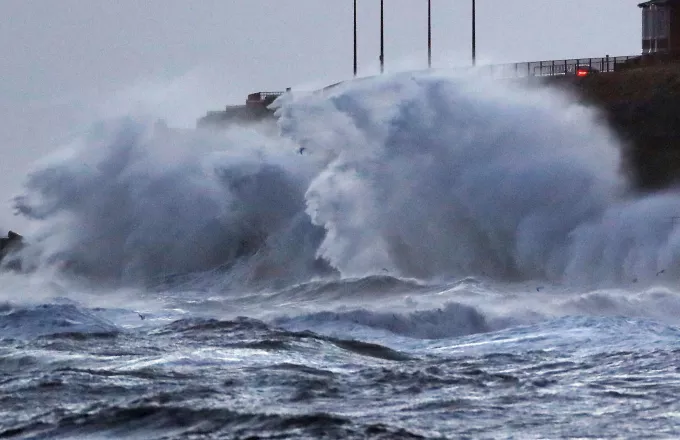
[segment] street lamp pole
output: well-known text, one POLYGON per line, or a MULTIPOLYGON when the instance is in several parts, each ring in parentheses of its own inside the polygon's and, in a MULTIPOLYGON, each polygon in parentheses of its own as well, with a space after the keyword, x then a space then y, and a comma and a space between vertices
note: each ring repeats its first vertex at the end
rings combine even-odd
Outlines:
POLYGON ((428 68, 431 68, 432 64, 432 35, 431 6, 431 0, 428 0, 428 68))
POLYGON ((357 75, 358 68, 357 51, 357 0, 354 0, 353 17, 353 73, 355 78, 357 75))
POLYGON ((380 70, 382 74, 384 71, 384 0, 381 0, 380 7, 380 70))
POLYGON ((476 65, 476 0, 472 0, 472 62, 473 66, 476 65))

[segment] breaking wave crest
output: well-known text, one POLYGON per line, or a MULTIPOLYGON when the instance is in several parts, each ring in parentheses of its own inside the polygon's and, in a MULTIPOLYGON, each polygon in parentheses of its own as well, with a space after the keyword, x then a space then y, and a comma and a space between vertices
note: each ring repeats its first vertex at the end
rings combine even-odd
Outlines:
POLYGON ((280 318, 275 322, 286 327, 297 328, 315 328, 328 329, 343 335, 350 326, 363 326, 375 329, 385 330, 398 335, 422 339, 435 339, 450 338, 486 332, 491 329, 483 314, 473 307, 455 303, 448 303, 444 307, 431 310, 423 310, 406 314, 377 312, 362 309, 344 312, 321 312, 304 315, 293 318, 280 318))
POLYGON ((44 162, 28 177, 25 194, 15 200, 18 212, 40 223, 25 257, 35 265, 60 263, 73 271, 108 280, 138 282, 172 274, 224 269, 222 273, 246 282, 272 281, 299 282, 330 274, 357 277, 384 273, 421 279, 448 278, 475 275, 504 279, 546 278, 557 281, 611 283, 654 276, 663 269, 671 278, 680 275, 680 232, 672 220, 678 213, 680 197, 672 192, 647 196, 632 196, 622 175, 616 139, 597 123, 595 112, 554 91, 514 84, 428 74, 401 74, 343 84, 319 93, 286 95, 278 101, 279 136, 237 127, 222 134, 173 130, 130 119, 101 124, 67 152, 44 162))
POLYGON ((0 340, 6 339, 55 335, 80 335, 84 337, 91 335, 100 336, 113 336, 121 330, 115 324, 89 311, 70 304, 44 304, 33 306, 16 306, 6 303, 0 310, 0 329, 2 333, 0 340))
POLYGON ((232 268, 241 259, 250 258, 254 263, 251 271, 260 276, 283 275, 286 270, 304 273, 305 267, 314 265, 314 252, 323 230, 311 224, 304 212, 304 192, 309 172, 291 164, 292 155, 286 156, 280 141, 272 148, 270 139, 254 131, 230 132, 227 138, 200 133, 165 129, 141 122, 126 120, 102 124, 66 154, 54 158, 30 175, 26 186, 29 194, 16 199, 18 210, 30 219, 40 220, 42 225, 36 236, 39 263, 63 263, 71 270, 99 278, 128 281, 153 280, 161 276, 203 271, 219 267, 232 268), (287 265, 273 263, 283 258, 287 265))

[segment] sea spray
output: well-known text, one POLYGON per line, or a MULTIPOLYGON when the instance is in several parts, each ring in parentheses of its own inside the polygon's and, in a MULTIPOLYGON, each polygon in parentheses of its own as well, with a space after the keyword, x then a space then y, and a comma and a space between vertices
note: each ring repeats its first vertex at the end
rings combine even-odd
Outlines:
POLYGON ((598 221, 604 212, 619 199, 625 184, 619 176, 619 154, 611 134, 594 123, 594 112, 570 101, 569 97, 555 92, 478 79, 427 75, 400 75, 363 81, 306 98, 279 110, 284 133, 304 143, 311 151, 334 151, 337 155, 311 184, 307 192, 307 210, 314 222, 328 231, 318 253, 347 275, 386 270, 420 278, 482 274, 497 277, 560 277, 564 275, 579 227, 598 221), (324 133, 317 144, 313 133, 324 133))
POLYGON ((16 199, 18 211, 42 224, 35 236, 38 262, 67 261, 69 266, 103 279, 146 281, 173 274, 215 270, 253 282, 298 282, 336 271, 344 276, 386 274, 426 279, 482 275, 503 280, 545 278, 559 282, 617 283, 677 273, 679 239, 672 217, 679 213, 680 199, 674 193, 637 197, 628 194, 615 136, 597 123, 595 111, 574 102, 568 95, 541 87, 467 77, 455 78, 440 74, 399 74, 348 82, 315 93, 287 95, 276 103, 280 135, 269 135, 255 129, 232 128, 221 134, 163 129, 143 121, 125 120, 104 123, 81 141, 72 154, 43 162, 28 178, 25 195, 16 199))
MULTIPOLYGON (((279 250, 268 248, 278 233, 300 234, 301 229, 309 240, 318 235, 304 213, 303 193, 310 175, 291 147, 279 138, 272 148, 270 139, 256 131, 241 129, 233 130, 225 137, 211 133, 162 129, 147 121, 114 120, 94 128, 88 137, 72 147, 72 153, 47 160, 29 176, 26 195, 17 199, 17 207, 22 214, 41 223, 34 240, 40 264, 58 262, 77 272, 96 278, 129 282, 150 281, 170 275, 204 271, 220 266, 230 268, 241 258, 275 254, 279 250)), ((294 264, 295 255, 289 254, 286 262, 303 274, 302 268, 294 264)), ((296 243, 298 251, 305 254, 304 238, 296 243)), ((298 255, 302 266, 307 263, 305 255, 298 255)), ((315 247, 306 252, 313 261, 315 247)), ((270 269, 284 274, 286 267, 270 269)), ((259 274, 268 271, 258 266, 259 274)), ((257 262, 266 265, 262 257, 257 262)))

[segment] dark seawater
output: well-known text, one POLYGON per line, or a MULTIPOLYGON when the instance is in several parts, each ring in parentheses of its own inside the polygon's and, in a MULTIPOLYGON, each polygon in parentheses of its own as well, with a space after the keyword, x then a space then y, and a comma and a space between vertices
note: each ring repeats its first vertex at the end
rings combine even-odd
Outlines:
POLYGON ((680 213, 678 191, 638 195, 624 178, 617 139, 596 123, 597 115, 563 95, 546 89, 435 74, 401 74, 354 82, 318 93, 285 95, 277 102, 278 126, 265 129, 234 127, 221 133, 173 129, 138 118, 102 122, 28 172, 23 193, 13 201, 18 214, 30 224, 25 244, 0 271, 0 439, 409 439, 680 438, 680 230, 674 220, 680 213))
POLYGON ((5 304, 0 321, 5 336, 0 344, 0 438, 25 439, 50 438, 128 438, 132 439, 233 438, 421 439, 463 438, 671 438, 680 434, 676 419, 680 409, 680 330, 647 319, 616 317, 563 317, 497 330, 473 309, 450 303, 428 314, 392 314, 391 321, 381 314, 368 312, 306 315, 303 320, 278 319, 278 324, 244 317, 228 319, 150 315, 141 320, 134 312, 57 303, 26 307, 5 304), (456 330, 449 328, 456 318, 467 325, 456 330))

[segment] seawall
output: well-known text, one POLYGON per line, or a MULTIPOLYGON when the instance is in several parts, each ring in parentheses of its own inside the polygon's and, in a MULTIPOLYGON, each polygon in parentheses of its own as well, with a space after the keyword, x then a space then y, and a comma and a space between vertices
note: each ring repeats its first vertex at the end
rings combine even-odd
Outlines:
POLYGON ((582 78, 570 77, 565 81, 553 80, 556 85, 566 87, 576 93, 580 101, 589 105, 593 105, 600 109, 603 120, 617 133, 622 143, 624 163, 627 171, 639 190, 647 191, 656 190, 680 184, 680 64, 660 66, 652 66, 609 73, 601 73, 582 78))

